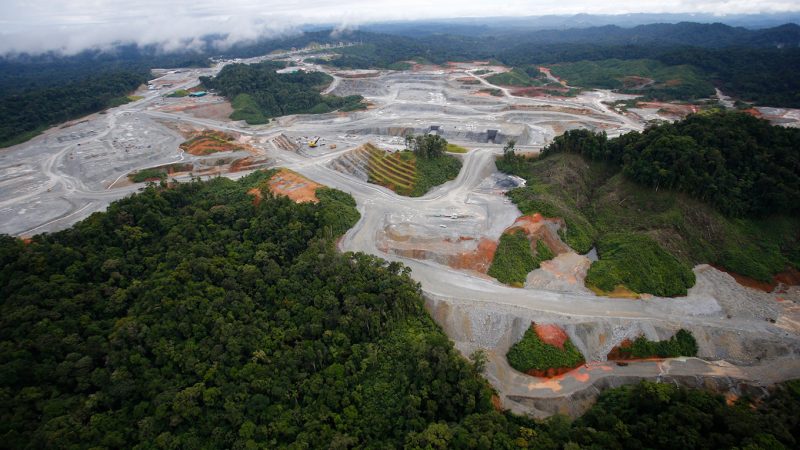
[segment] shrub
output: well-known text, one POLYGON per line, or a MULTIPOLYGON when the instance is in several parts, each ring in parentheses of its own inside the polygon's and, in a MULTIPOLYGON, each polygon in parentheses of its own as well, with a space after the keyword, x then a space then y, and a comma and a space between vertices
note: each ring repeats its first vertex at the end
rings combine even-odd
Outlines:
POLYGON ((585 361, 580 352, 568 338, 564 343, 563 349, 543 342, 531 326, 525 333, 522 339, 511 347, 506 356, 510 365, 517 370, 524 372, 531 370, 544 370, 552 368, 571 368, 579 365, 585 361))
POLYGON ((621 285, 637 293, 648 293, 660 296, 671 296, 686 295, 688 288, 695 283, 695 276, 688 265, 679 261, 660 247, 657 242, 647 236, 633 233, 611 233, 598 240, 598 251, 600 259, 591 265, 586 278, 586 285, 608 292, 621 285))

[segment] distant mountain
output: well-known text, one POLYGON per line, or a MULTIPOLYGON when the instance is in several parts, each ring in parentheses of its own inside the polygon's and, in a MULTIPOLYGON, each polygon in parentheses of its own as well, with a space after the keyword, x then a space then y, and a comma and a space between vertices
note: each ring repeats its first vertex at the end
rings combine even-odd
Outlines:
POLYGON ((652 24, 626 28, 613 25, 580 29, 562 30, 544 30, 527 33, 526 40, 539 43, 589 43, 601 45, 633 45, 666 46, 682 45, 709 48, 736 47, 800 47, 800 24, 786 24, 773 28, 752 30, 741 27, 733 27, 720 23, 706 24, 686 22, 676 24, 652 24))
POLYGON ((489 17, 383 22, 364 25, 359 28, 367 31, 412 36, 428 35, 434 33, 463 34, 491 34, 537 30, 564 30, 582 28, 602 27, 610 25, 627 28, 656 23, 671 24, 690 22, 701 24, 719 23, 734 27, 741 27, 749 29, 759 29, 775 27, 788 23, 800 23, 800 13, 788 13, 722 15, 682 13, 678 14, 661 14, 645 13, 610 15, 579 14, 573 15, 554 15, 519 17, 489 17))

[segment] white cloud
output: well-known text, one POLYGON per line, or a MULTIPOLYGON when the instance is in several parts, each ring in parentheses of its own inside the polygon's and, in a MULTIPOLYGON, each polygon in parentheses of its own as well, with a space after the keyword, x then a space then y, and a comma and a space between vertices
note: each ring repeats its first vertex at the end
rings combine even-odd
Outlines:
POLYGON ((540 0, 508 0, 503 2, 467 0, 387 0, 324 0, 284 1, 229 0, 223 1, 199 0, 1 0, 0 12, 0 54, 25 51, 34 53, 55 50, 70 54, 89 48, 102 48, 116 42, 159 45, 165 50, 200 48, 199 36, 215 33, 227 36, 218 43, 222 48, 238 42, 286 34, 304 23, 339 23, 339 29, 348 29, 367 22, 382 20, 405 20, 427 18, 513 16, 586 13, 601 14, 618 14, 638 12, 696 12, 726 14, 799 11, 800 5, 794 0, 772 0, 755 2, 751 0, 625 0, 614 2, 590 0, 559 2, 540 0))

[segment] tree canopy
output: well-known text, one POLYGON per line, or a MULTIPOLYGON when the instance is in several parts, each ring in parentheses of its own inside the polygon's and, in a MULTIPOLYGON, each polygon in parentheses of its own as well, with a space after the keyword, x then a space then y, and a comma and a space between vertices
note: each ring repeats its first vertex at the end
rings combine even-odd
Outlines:
POLYGON ((684 448, 727 448, 765 442, 788 449, 796 445, 799 389, 791 383, 757 407, 726 405, 721 395, 650 384, 607 391, 585 418, 573 423, 559 416, 542 423, 492 410, 488 385, 479 375, 479 357, 472 364, 462 358, 424 310, 418 286, 399 263, 388 263, 370 255, 335 252, 332 242, 359 218, 351 197, 335 190, 321 191, 319 203, 296 204, 283 197, 273 197, 264 185, 271 173, 254 173, 235 182, 227 179, 150 187, 63 231, 36 236, 29 242, 0 235, 0 448, 391 448, 560 449, 567 445, 588 448, 636 448, 633 443, 647 442, 654 448, 668 448, 683 436, 684 448), (671 426, 652 428, 653 421, 671 426))
POLYGON ((256 64, 233 64, 225 66, 215 78, 201 77, 201 81, 207 88, 215 90, 233 101, 233 105, 242 117, 232 117, 245 119, 250 123, 260 123, 258 112, 265 118, 304 113, 325 113, 339 109, 347 111, 361 108, 362 97, 358 95, 343 97, 319 94, 333 79, 323 72, 308 72, 300 71, 282 74, 276 72, 283 64, 268 61, 256 64), (255 120, 247 120, 255 116, 255 120))
POLYGON ((649 127, 642 133, 632 132, 608 141, 605 135, 585 130, 571 130, 558 137, 542 151, 543 156, 561 152, 580 154, 591 159, 605 161, 620 165, 626 176, 647 186, 681 191, 710 204, 726 214, 732 215, 788 213, 793 214, 800 212, 800 154, 800 130, 771 125, 766 121, 743 113, 729 112, 692 114, 682 121, 649 127))

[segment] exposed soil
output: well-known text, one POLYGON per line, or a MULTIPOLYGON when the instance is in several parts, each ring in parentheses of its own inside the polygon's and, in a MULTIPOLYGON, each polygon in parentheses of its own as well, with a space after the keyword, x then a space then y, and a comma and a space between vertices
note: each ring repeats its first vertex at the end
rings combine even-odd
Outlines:
POLYGON ((482 273, 486 273, 491 265, 498 246, 497 242, 483 237, 479 242, 477 249, 473 252, 469 253, 461 253, 450 260, 449 266, 458 269, 471 270, 482 273))
POLYGON ((586 363, 581 362, 573 367, 550 368, 543 370, 535 369, 531 369, 525 372, 528 375, 536 377, 545 378, 551 378, 563 375, 572 371, 586 363))
POLYGON ((735 279, 737 283, 743 286, 759 290, 768 293, 772 293, 779 285, 792 286, 796 286, 800 285, 800 271, 791 267, 786 270, 775 275, 772 282, 767 282, 761 281, 733 272, 727 270, 721 266, 711 265, 715 268, 730 275, 735 279))
POLYGON ((750 108, 742 111, 753 116, 757 118, 763 118, 764 116, 758 109, 754 108, 750 108))
POLYGON ((595 287, 589 287, 596 295, 601 296, 613 298, 634 299, 638 299, 642 298, 642 296, 632 291, 626 287, 621 285, 617 285, 612 291, 605 292, 595 287))
POLYGON ((242 148, 234 142, 234 137, 222 132, 216 131, 206 130, 188 140, 180 145, 180 148, 193 155, 202 156, 218 152, 224 152, 241 150, 242 148))
POLYGON ((499 396, 497 395, 492 395, 491 400, 493 406, 495 410, 499 412, 503 412, 504 410, 502 406, 502 402, 499 396))
POLYGON ((563 87, 527 87, 525 88, 519 88, 512 91, 511 90, 511 94, 515 96, 526 97, 535 97, 550 96, 556 93, 561 93, 568 92, 568 89, 563 87))
POLYGON ((533 328, 539 338, 545 343, 556 347, 563 350, 564 344, 567 341, 568 337, 565 331, 560 326, 553 324, 544 324, 534 323, 533 328))
POLYGON ((268 163, 270 161, 267 159, 257 159, 253 157, 247 157, 234 160, 230 165, 229 172, 235 172, 251 170, 258 167, 262 166, 268 163))
POLYGON ((319 199, 315 195, 317 189, 323 186, 287 169, 282 169, 267 181, 272 192, 278 195, 284 195, 297 203, 308 202, 318 203, 319 199))
POLYGON ((792 286, 800 286, 800 271, 794 268, 790 268, 774 276, 774 280, 779 283, 792 286))
POLYGON ((263 198, 263 196, 260 189, 258 188, 254 188, 246 192, 250 195, 253 195, 254 199, 253 200, 253 204, 254 206, 258 206, 263 198))
POLYGON ((772 283, 760 281, 747 276, 732 272, 727 270, 723 267, 711 264, 711 266, 732 276, 736 281, 740 285, 769 293, 773 291, 777 284, 778 283, 772 282, 772 283))
POLYGON ((542 262, 540 268, 529 273, 526 279, 525 287, 531 289, 544 289, 565 292, 589 293, 589 290, 585 287, 584 282, 586 275, 591 264, 591 260, 587 257, 571 251, 570 252, 562 253, 550 260, 542 262))
POLYGON ((661 110, 668 114, 672 114, 679 117, 684 117, 689 114, 697 112, 698 108, 696 106, 692 105, 670 103, 656 102, 638 102, 635 107, 642 108, 652 108, 661 110))
POLYGON ((536 213, 532 215, 521 216, 517 218, 513 225, 504 231, 504 234, 518 231, 522 231, 530 238, 532 245, 540 238, 554 254, 559 254, 570 251, 569 247, 563 243, 555 231, 565 226, 563 219, 557 218, 543 218, 540 214, 536 213))
POLYGON ((351 71, 341 71, 335 72, 336 75, 342 78, 354 79, 369 78, 377 77, 380 73, 379 71, 369 70, 353 70, 351 71))
POLYGON ((482 83, 478 80, 474 78, 470 77, 460 77, 462 78, 457 78, 456 81, 461 82, 459 83, 470 85, 475 85, 480 84, 482 83))
POLYGON ((210 119, 222 121, 228 121, 230 116, 234 111, 230 103, 226 101, 225 102, 208 104, 203 104, 186 107, 183 111, 192 116, 197 118, 210 119))

